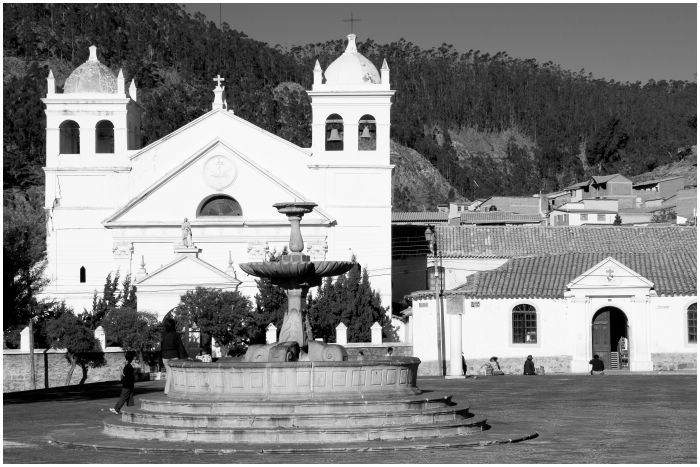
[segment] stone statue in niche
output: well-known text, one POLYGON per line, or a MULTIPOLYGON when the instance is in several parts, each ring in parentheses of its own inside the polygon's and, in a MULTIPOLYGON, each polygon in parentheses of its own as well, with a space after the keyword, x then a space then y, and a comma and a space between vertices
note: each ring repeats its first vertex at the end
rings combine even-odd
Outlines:
POLYGON ((186 217, 185 217, 181 227, 182 241, 181 239, 182 246, 190 248, 193 246, 192 233, 191 225, 186 217))

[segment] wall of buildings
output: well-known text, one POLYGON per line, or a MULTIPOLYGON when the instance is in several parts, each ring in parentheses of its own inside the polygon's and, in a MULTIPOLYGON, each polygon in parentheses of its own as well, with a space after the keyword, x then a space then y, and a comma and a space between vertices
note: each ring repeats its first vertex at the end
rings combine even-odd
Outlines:
MULTIPOLYGON (((600 297, 593 299, 503 299, 465 300, 462 321, 462 351, 469 367, 476 371, 493 356, 497 356, 501 365, 507 373, 522 373, 522 365, 527 355, 533 355, 537 367, 542 365, 547 373, 585 372, 589 370, 588 361, 592 358, 591 323, 596 312, 605 306, 615 306, 627 316, 630 351, 630 366, 632 371, 666 370, 696 368, 697 343, 688 342, 687 307, 697 301, 697 297, 652 297, 648 300, 631 297, 623 298, 619 297, 611 298, 600 297), (533 343, 513 343, 512 328, 512 309, 519 304, 531 304, 537 312, 537 341, 533 343)), ((436 307, 434 300, 427 298, 413 301, 414 355, 424 361, 419 370, 420 375, 439 374, 436 307)), ((449 369, 451 343, 450 318, 445 314, 444 340, 445 356, 449 369)))

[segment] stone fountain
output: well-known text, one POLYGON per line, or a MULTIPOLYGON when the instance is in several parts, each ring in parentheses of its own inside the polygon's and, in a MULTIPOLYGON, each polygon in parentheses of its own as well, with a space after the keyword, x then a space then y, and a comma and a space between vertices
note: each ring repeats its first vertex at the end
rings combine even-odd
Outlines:
POLYGON ((213 363, 193 361, 171 361, 172 379, 169 394, 139 396, 140 408, 123 410, 120 420, 105 420, 104 434, 114 437, 145 440, 188 441, 232 449, 270 449, 271 444, 295 450, 334 448, 330 444, 342 443, 348 449, 365 449, 368 443, 394 443, 405 449, 407 442, 439 440, 440 445, 465 445, 464 436, 484 430, 486 419, 475 419, 466 405, 452 403, 450 395, 434 393, 424 394, 415 386, 420 359, 412 357, 385 357, 350 361, 344 346, 313 341, 305 336, 301 311, 308 288, 320 285, 321 277, 341 275, 354 266, 352 261, 312 261, 304 253, 300 225, 302 217, 317 205, 309 202, 288 202, 273 205, 291 221, 290 252, 276 261, 243 263, 240 268, 253 276, 270 278, 272 282, 288 290, 288 306, 277 344, 251 346, 242 360, 223 358, 213 363))

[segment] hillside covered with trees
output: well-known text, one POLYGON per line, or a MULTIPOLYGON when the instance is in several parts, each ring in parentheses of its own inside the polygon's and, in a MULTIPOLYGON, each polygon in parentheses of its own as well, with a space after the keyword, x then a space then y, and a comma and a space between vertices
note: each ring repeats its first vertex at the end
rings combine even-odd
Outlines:
MULTIPOLYGON (((593 172, 621 171, 632 176, 674 161, 678 148, 695 144, 696 106, 696 83, 681 81, 623 83, 594 78, 583 70, 575 72, 564 70, 554 63, 509 57, 508 53, 484 54, 477 50, 459 51, 447 44, 425 51, 406 40, 381 45, 368 38, 358 43, 359 50, 377 65, 385 58, 391 67, 392 85, 397 91, 392 109, 392 140, 423 154, 456 189, 455 195, 478 197, 494 194, 520 194, 552 190, 581 178, 587 169, 593 172), (506 158, 453 145, 453 137, 466 129, 489 133, 515 131, 527 137, 532 144, 509 142, 506 158), (508 180, 507 173, 519 174, 515 188, 508 180)), ((87 59, 88 45, 98 44, 101 60, 115 71, 122 67, 128 80, 134 77, 145 112, 144 145, 155 140, 208 111, 211 99, 212 77, 220 74, 226 78, 228 104, 243 118, 303 146, 310 145, 310 108, 304 90, 310 88, 315 59, 325 67, 345 49, 345 39, 284 49, 273 48, 223 24, 222 31, 200 14, 192 16, 175 4, 4 4, 4 113, 5 187, 40 184, 43 154, 43 107, 39 100, 45 93, 47 69, 52 68, 60 87, 69 72, 87 59)))

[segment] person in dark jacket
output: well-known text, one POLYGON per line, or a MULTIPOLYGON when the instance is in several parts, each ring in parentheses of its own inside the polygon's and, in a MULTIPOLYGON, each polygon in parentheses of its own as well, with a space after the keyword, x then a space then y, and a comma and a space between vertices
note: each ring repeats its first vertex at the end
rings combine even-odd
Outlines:
POLYGON ((595 354, 592 360, 588 361, 592 366, 591 372, 590 373, 591 375, 598 374, 604 375, 604 364, 603 360, 600 359, 599 355, 595 354))
POLYGON ((171 382, 171 370, 169 364, 170 361, 174 359, 185 359, 189 357, 180 337, 176 330, 176 321, 169 317, 164 320, 164 329, 165 331, 161 343, 161 357, 166 369, 166 381, 164 393, 168 394, 171 382))
POLYGON ((528 355, 526 360, 524 364, 524 375, 536 375, 535 368, 532 355, 528 355))
POLYGON ((125 355, 126 364, 123 369, 121 376, 122 388, 120 397, 114 407, 109 410, 114 414, 120 414, 120 411, 125 402, 129 406, 134 406, 134 383, 135 381, 134 368, 130 365, 134 358, 134 353, 128 350, 125 355))

